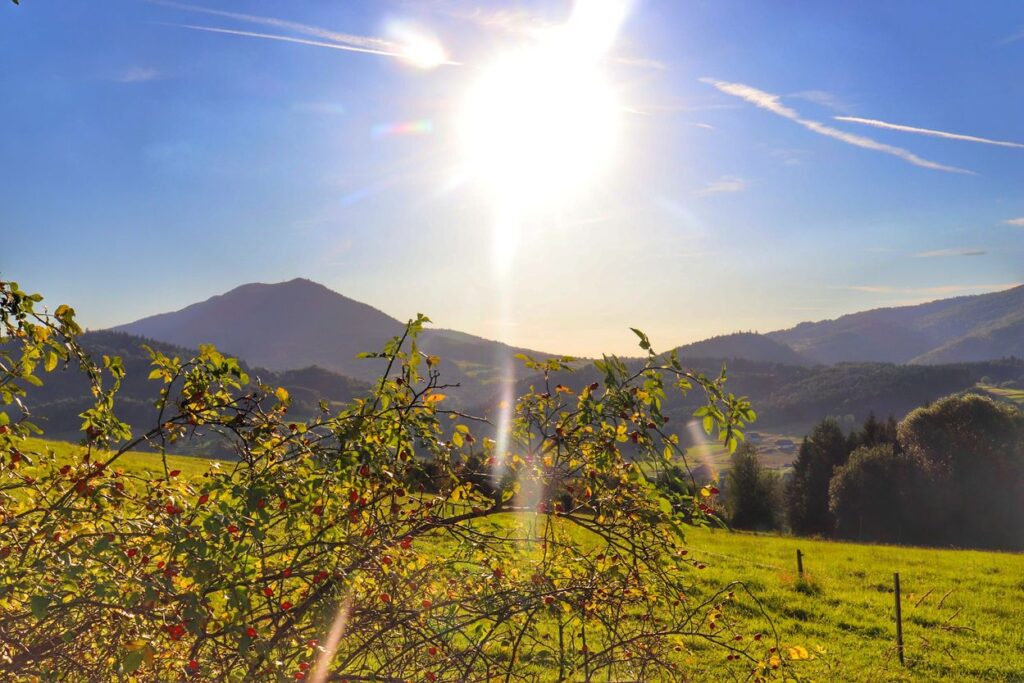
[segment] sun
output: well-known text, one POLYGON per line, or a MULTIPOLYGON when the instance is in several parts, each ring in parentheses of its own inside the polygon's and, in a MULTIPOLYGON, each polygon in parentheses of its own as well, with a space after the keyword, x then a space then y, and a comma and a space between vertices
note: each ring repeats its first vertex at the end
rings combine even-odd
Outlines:
POLYGON ((591 15, 576 13, 564 28, 550 32, 543 40, 503 55, 479 73, 464 102, 459 126, 469 178, 479 181, 501 202, 530 208, 562 203, 585 189, 608 168, 615 151, 621 107, 602 67, 607 22, 593 21, 591 15))

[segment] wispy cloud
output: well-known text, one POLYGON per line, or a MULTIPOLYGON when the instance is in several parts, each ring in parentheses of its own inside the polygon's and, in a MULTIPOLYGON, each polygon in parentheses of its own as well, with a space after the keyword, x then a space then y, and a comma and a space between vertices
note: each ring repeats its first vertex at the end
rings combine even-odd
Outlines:
POLYGON ((836 111, 842 112, 849 111, 850 107, 838 97, 832 93, 821 90, 806 90, 792 93, 787 97, 802 99, 817 104, 836 111))
POLYGON ((162 75, 160 71, 154 68, 139 66, 132 66, 115 76, 114 80, 121 83, 141 83, 153 81, 159 79, 162 75))
POLYGON ((1024 30, 1014 34, 1000 40, 995 44, 1000 45, 1004 45, 1018 41, 1024 39, 1024 30))
POLYGON ((734 176, 723 176, 717 180, 709 183, 704 187, 695 193, 699 196, 704 196, 725 193, 735 193, 744 191, 747 187, 747 183, 745 179, 734 176))
POLYGON ((835 116, 836 120, 861 124, 879 128, 929 136, 952 140, 964 141, 1013 148, 1024 148, 1024 144, 1010 141, 1002 141, 968 135, 952 133, 936 130, 891 123, 879 120, 848 116, 835 116))
POLYGON ((914 254, 914 258, 939 258, 957 256, 977 256, 986 255, 988 251, 976 248, 951 248, 949 249, 943 249, 919 252, 914 254))
POLYGON ((804 118, 795 110, 783 104, 779 96, 766 92, 745 84, 727 82, 709 78, 701 78, 701 82, 709 84, 726 94, 737 97, 779 116, 790 120, 815 133, 829 137, 851 145, 895 156, 919 167, 948 172, 968 174, 974 175, 972 171, 942 164, 922 158, 905 149, 877 141, 873 139, 843 131, 814 120, 804 118))
POLYGON ((1018 227, 1024 227, 1024 217, 1019 217, 1021 218, 1008 219, 1004 221, 1005 224, 1018 227))
POLYGON ((513 36, 537 38, 560 24, 543 18, 535 14, 522 9, 502 8, 488 8, 476 7, 469 11, 453 11, 448 14, 453 18, 465 21, 487 30, 496 30, 513 36))
POLYGON ((1001 291, 1019 286, 1019 281, 1010 283, 967 285, 946 285, 926 287, 900 287, 881 285, 858 285, 846 287, 845 289, 864 293, 933 296, 950 296, 1001 291))

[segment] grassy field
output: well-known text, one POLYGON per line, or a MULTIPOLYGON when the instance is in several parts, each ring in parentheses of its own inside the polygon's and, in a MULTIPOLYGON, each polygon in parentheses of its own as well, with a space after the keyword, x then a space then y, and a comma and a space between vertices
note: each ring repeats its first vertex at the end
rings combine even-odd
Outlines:
POLYGON ((687 532, 696 556, 705 560, 709 568, 697 574, 701 584, 709 590, 731 579, 742 579, 772 614, 784 648, 802 645, 814 658, 792 662, 794 672, 817 681, 1024 681, 1024 555, 853 544, 698 529, 687 532), (893 574, 897 570, 901 576, 906 667, 899 666, 895 649, 893 574), (806 581, 797 580, 796 549, 803 551, 806 581))
MULTIPOLYGON (((772 616, 784 657, 791 647, 804 647, 810 658, 789 661, 790 671, 807 681, 1024 681, 1024 555, 1014 554, 865 545, 691 528, 686 534, 692 555, 706 564, 704 570, 694 570, 697 598, 735 580, 742 580, 772 616), (898 664, 895 647, 893 575, 897 570, 901 574, 906 666, 898 664), (804 553, 805 580, 797 578, 796 549, 804 553)), ((697 650, 691 653, 693 680, 727 680, 724 656, 719 650, 697 650)), ((127 454, 118 462, 126 471, 163 471, 159 455, 139 452, 127 454)), ((208 460, 171 455, 168 465, 188 476, 198 476, 210 466, 208 460)), ((767 628, 751 601, 741 596, 740 618, 751 631, 767 628)), ((51 448, 60 456, 74 457, 76 445, 37 441, 32 445, 51 448)))
POLYGON ((1024 389, 1009 387, 999 387, 983 384, 979 384, 977 388, 997 397, 1014 402, 1018 404, 1024 405, 1024 389))
MULTIPOLYGON (((121 456, 113 466, 129 473, 140 474, 147 472, 163 473, 163 463, 159 454, 139 451, 129 451, 121 456)), ((24 451, 41 453, 51 450, 58 459, 71 461, 81 456, 81 446, 72 443, 39 439, 28 439, 24 451)), ((180 470, 183 476, 199 476, 208 470, 215 461, 205 458, 176 455, 169 455, 167 457, 169 470, 180 470)), ((93 460, 109 457, 109 453, 94 454, 93 460)))

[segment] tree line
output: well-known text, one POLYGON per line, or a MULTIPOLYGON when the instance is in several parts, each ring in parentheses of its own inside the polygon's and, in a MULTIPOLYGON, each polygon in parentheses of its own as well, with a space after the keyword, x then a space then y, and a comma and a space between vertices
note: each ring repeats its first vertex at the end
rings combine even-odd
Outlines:
POLYGON ((1015 406, 975 394, 953 395, 911 412, 901 420, 878 420, 873 414, 857 429, 846 435, 835 418, 822 419, 803 440, 791 473, 784 478, 759 463, 754 446, 744 445, 734 454, 733 466, 726 476, 723 514, 734 528, 766 530, 788 528, 793 534, 890 543, 1005 549, 1024 549, 1024 520, 1018 506, 1024 498, 1024 413, 1015 406))

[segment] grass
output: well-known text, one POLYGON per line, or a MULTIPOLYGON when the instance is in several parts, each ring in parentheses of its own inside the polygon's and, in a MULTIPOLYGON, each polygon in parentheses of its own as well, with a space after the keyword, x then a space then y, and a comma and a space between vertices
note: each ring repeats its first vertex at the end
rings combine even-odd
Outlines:
MULTIPOLYGON (((697 596, 709 594, 731 581, 742 580, 772 616, 784 657, 790 647, 804 647, 810 657, 789 662, 790 671, 809 681, 1002 681, 1024 683, 1024 555, 1018 554, 857 544, 692 528, 686 533, 692 556, 707 564, 704 570, 693 570, 697 596), (895 647, 893 575, 897 570, 901 575, 906 667, 898 663, 895 647), (802 580, 796 573, 796 549, 803 551, 805 575, 802 580)), ((709 648, 692 652, 702 665, 692 680, 725 680, 731 677, 722 652, 709 648)), ((117 461, 127 472, 163 471, 159 455, 132 451, 117 461)), ((210 467, 210 460, 168 455, 169 468, 182 470, 183 476, 199 476, 210 467)), ((751 602, 739 593, 741 629, 764 630, 766 626, 751 602)), ((51 448, 59 457, 77 458, 77 445, 34 439, 33 449, 51 448)))
POLYGON ((1024 406, 1024 389, 1020 389, 1011 387, 998 387, 990 385, 978 384, 977 388, 991 394, 996 397, 1011 401, 1024 406))
MULTIPOLYGON (((163 463, 160 455, 152 452, 128 451, 119 458, 112 467, 121 469, 128 473, 141 475, 146 472, 163 473, 163 463)), ((80 445, 67 442, 38 439, 28 439, 23 451, 42 453, 51 450, 59 460, 75 461, 81 457, 82 449, 80 445)), ((206 458, 177 455, 167 455, 168 470, 180 470, 184 477, 198 477, 208 470, 215 461, 206 458)), ((110 456, 109 452, 98 454, 93 452, 92 460, 99 460, 110 456)))
POLYGON ((1020 605, 1024 597, 1024 555, 1017 554, 853 544, 786 537, 693 529, 687 533, 695 555, 708 564, 697 576, 706 591, 734 579, 743 579, 773 617, 784 648, 804 646, 813 658, 792 662, 793 670, 804 677, 822 681, 1024 681, 1024 626, 1020 605), (899 666, 895 649, 893 574, 900 571, 903 600, 903 625, 907 667, 899 666), (804 552, 805 579, 801 581, 796 573, 796 548, 804 552))

